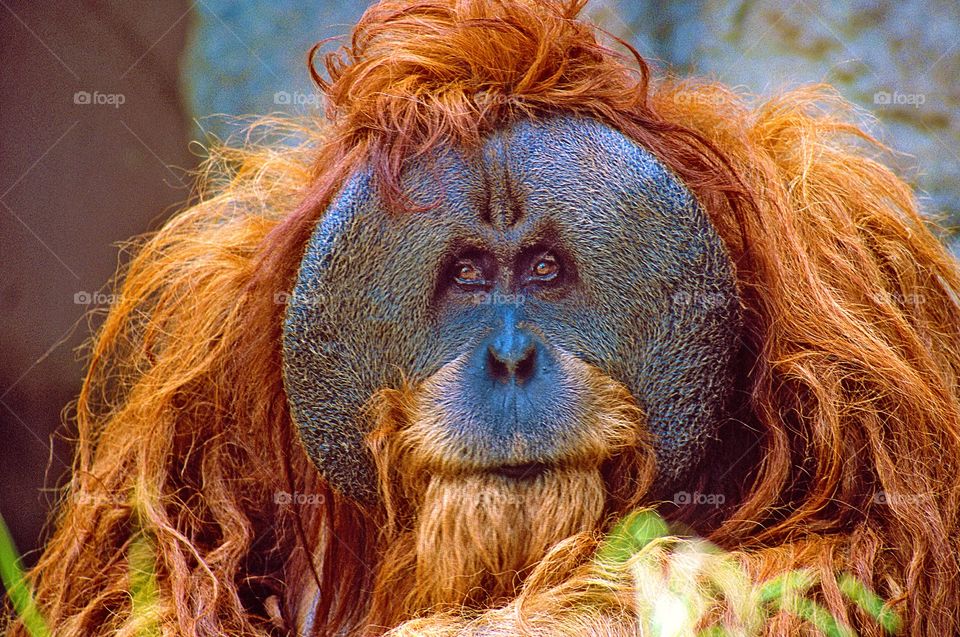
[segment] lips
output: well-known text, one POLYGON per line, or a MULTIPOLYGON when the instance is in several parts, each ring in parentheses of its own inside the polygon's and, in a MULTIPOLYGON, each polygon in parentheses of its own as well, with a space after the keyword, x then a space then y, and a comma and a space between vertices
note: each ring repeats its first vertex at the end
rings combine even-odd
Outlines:
POLYGON ((530 462, 528 463, 506 464, 495 467, 490 470, 490 473, 506 478, 516 480, 531 480, 547 472, 552 466, 548 464, 539 462, 530 462))

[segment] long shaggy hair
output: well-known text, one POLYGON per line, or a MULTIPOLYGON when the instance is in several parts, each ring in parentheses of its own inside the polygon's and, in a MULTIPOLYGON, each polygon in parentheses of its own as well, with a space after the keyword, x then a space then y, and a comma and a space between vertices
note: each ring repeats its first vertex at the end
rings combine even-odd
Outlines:
MULTIPOLYGON (((652 79, 642 58, 629 62, 598 43, 596 31, 575 19, 583 1, 514 0, 387 1, 368 9, 345 49, 325 57, 327 80, 314 73, 329 106, 324 120, 270 124, 262 142, 212 152, 198 202, 142 244, 122 275, 120 294, 91 347, 88 374, 77 404, 78 452, 51 538, 31 577, 37 603, 57 635, 268 635, 293 633, 305 614, 321 636, 374 632, 437 606, 410 634, 486 630, 486 634, 628 634, 635 595, 621 580, 586 561, 617 508, 640 500, 650 480, 643 453, 629 463, 637 492, 615 497, 590 473, 566 473, 511 491, 486 479, 446 476, 436 483, 418 484, 416 444, 404 432, 415 430, 418 388, 385 388, 370 407, 379 424, 370 444, 377 455, 387 510, 365 510, 326 487, 297 441, 282 387, 279 350, 283 304, 312 229, 346 175, 368 163, 392 192, 398 214, 414 214, 397 185, 406 160, 444 142, 474 146, 489 129, 515 118, 562 112, 596 118, 651 150, 695 192, 734 259, 745 316, 740 410, 722 436, 742 458, 726 471, 705 471, 689 489, 729 494, 711 516, 683 506, 668 514, 737 556, 759 580, 801 566, 818 573, 818 599, 835 615, 867 636, 881 630, 840 596, 837 574, 845 570, 869 585, 901 613, 910 636, 960 633, 958 510, 960 503, 960 313, 958 268, 919 215, 910 188, 870 156, 878 147, 851 121, 849 108, 826 88, 802 89, 757 103, 714 84, 652 79), (132 555, 151 546, 155 595, 130 594, 137 581, 132 555), (455 607, 477 608, 476 586, 488 591, 487 607, 521 596, 479 618, 455 607), (532 528, 531 515, 548 527, 535 537, 512 536, 532 528), (484 526, 470 553, 456 546, 484 526), (274 134, 298 136, 304 144, 281 143, 274 134)), ((607 416, 643 423, 627 402, 612 402, 607 416)), ((770 632, 790 635, 795 625, 786 617, 770 632)), ((26 635, 24 626, 12 622, 7 634, 26 635)))

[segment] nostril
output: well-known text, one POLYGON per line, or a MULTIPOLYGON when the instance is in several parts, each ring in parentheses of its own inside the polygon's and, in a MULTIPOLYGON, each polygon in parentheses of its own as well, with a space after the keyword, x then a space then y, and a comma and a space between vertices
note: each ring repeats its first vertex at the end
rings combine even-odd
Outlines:
POLYGON ((487 348, 487 365, 490 375, 496 380, 506 381, 510 375, 510 370, 507 364, 499 358, 493 346, 487 348))
POLYGON ((530 379, 534 373, 536 361, 536 347, 532 342, 524 352, 522 357, 515 367, 515 374, 519 382, 524 382, 530 379))
POLYGON ((536 345, 530 342, 519 355, 507 356, 500 352, 492 345, 487 348, 487 369, 492 379, 504 382, 512 380, 523 383, 530 379, 535 373, 536 357, 536 345))

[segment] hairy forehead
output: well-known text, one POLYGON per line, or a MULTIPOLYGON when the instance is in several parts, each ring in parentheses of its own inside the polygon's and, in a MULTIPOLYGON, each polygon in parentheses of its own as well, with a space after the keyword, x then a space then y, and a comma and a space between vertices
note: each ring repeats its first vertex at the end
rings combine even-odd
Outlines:
POLYGON ((538 120, 523 119, 493 132, 475 149, 441 148, 409 165, 402 180, 403 188, 414 202, 435 209, 436 214, 474 221, 502 230, 536 221, 543 217, 566 215, 568 221, 587 223, 598 216, 627 210, 684 207, 694 204, 692 195, 670 171, 647 150, 637 145, 620 133, 594 120, 567 116, 557 116, 538 120))

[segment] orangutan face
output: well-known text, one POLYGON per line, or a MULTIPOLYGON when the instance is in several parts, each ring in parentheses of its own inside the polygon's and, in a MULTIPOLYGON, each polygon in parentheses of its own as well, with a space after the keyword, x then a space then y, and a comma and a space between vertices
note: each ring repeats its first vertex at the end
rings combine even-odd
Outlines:
POLYGON ((401 496, 417 513, 421 542, 473 545, 476 550, 452 569, 503 569, 495 555, 526 555, 536 560, 550 543, 596 524, 618 486, 603 480, 603 465, 639 449, 648 433, 655 451, 660 490, 683 477, 701 456, 705 444, 725 414, 738 321, 734 274, 723 244, 691 193, 652 155, 609 128, 590 120, 560 117, 538 121, 522 121, 492 133, 478 149, 447 148, 409 163, 402 182, 413 210, 398 213, 384 203, 369 170, 353 175, 324 215, 306 251, 287 311, 284 337, 285 379, 295 421, 309 453, 331 485, 361 502, 374 503, 399 495, 379 493, 374 472, 400 466, 408 488, 401 496), (380 431, 374 459, 367 445, 372 429, 380 431))

